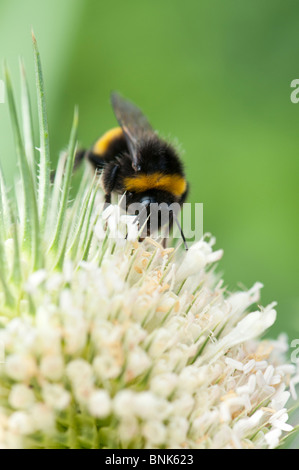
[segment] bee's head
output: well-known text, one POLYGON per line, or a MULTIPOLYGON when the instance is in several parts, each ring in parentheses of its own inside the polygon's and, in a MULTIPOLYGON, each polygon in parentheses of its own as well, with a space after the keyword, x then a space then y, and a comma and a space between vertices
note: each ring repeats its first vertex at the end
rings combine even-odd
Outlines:
POLYGON ((136 215, 140 228, 145 225, 145 231, 147 236, 153 236, 157 230, 166 225, 171 225, 172 221, 172 215, 170 210, 170 206, 175 200, 173 196, 165 191, 152 190, 140 193, 126 193, 126 210, 129 215, 136 215))
POLYGON ((166 191, 152 189, 147 191, 141 192, 126 192, 126 209, 128 213, 132 213, 139 204, 141 209, 145 208, 149 208, 151 204, 164 205, 170 205, 177 201, 176 197, 166 191))

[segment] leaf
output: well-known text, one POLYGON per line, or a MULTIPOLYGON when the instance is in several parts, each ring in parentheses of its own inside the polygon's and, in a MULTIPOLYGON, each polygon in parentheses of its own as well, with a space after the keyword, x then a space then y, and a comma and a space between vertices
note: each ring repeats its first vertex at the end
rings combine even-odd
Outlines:
POLYGON ((36 77, 37 97, 39 121, 40 139, 40 157, 39 172, 38 199, 38 206, 40 218, 40 224, 42 232, 43 232, 45 228, 49 203, 50 189, 50 152, 49 141, 48 122, 43 77, 40 56, 35 36, 32 31, 33 46, 34 50, 36 77))
POLYGON ((22 59, 20 59, 20 69, 21 91, 21 102, 22 118, 24 141, 24 146, 29 166, 31 171, 34 188, 36 191, 36 170, 34 144, 34 136, 32 115, 31 106, 31 102, 29 93, 29 89, 26 77, 25 67, 22 59))
POLYGON ((93 202, 92 194, 94 190, 95 186, 96 175, 95 173, 94 178, 91 183, 88 191, 86 192, 87 183, 90 176, 89 171, 82 179, 82 184, 76 197, 76 199, 80 201, 79 214, 78 220, 77 224, 75 228, 74 234, 69 250, 72 259, 76 258, 78 251, 80 239, 82 238, 83 227, 87 217, 89 204, 93 202), (83 191, 79 191, 82 187, 83 191))
POLYGON ((50 245, 49 251, 57 252, 59 249, 59 244, 61 239, 63 228, 64 220, 65 220, 68 203, 68 199, 71 185, 71 179, 74 163, 77 141, 78 119, 78 110, 76 107, 75 109, 72 128, 68 147, 66 164, 65 173, 63 176, 62 187, 62 192, 59 204, 58 214, 57 221, 54 234, 52 241, 50 245))
POLYGON ((5 64, 4 69, 4 74, 6 82, 7 95, 13 132, 15 142, 18 161, 20 167, 21 179, 23 189, 24 209, 24 224, 22 242, 22 246, 31 258, 35 268, 38 268, 40 264, 41 253, 40 249, 39 228, 39 222, 38 217, 36 196, 32 177, 27 160, 21 135, 12 86, 9 70, 5 64))
POLYGON ((7 196, 7 191, 5 182, 1 166, 0 164, 0 231, 4 239, 8 238, 9 234, 9 229, 11 221, 10 219, 9 200, 7 196))

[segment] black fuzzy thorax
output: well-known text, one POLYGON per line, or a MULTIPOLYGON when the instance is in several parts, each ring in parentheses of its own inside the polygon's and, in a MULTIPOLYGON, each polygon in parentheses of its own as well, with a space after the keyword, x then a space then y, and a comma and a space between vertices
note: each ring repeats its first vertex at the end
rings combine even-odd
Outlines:
MULTIPOLYGON (((132 165, 132 157, 129 152, 128 146, 124 136, 119 136, 111 141, 105 153, 101 156, 94 154, 92 150, 89 151, 88 158, 97 171, 102 175, 102 182, 105 193, 109 193, 114 192, 119 194, 123 194, 125 190, 125 179, 129 177, 138 177, 138 173, 148 174, 159 173, 167 175, 179 174, 184 178, 184 172, 182 163, 173 147, 169 144, 155 135, 144 138, 138 142, 137 151, 137 155, 139 171, 135 170, 132 165)), ((178 202, 182 203, 186 198, 188 190, 179 198, 175 197, 168 192, 154 189, 141 193, 127 193, 127 203, 137 202, 143 198, 150 197, 159 202, 165 202, 169 204, 173 202, 178 202)))
POLYGON ((137 158, 142 172, 149 174, 160 172, 166 174, 177 174, 184 175, 183 166, 173 147, 169 144, 156 136, 151 136, 140 141, 138 145, 137 158))

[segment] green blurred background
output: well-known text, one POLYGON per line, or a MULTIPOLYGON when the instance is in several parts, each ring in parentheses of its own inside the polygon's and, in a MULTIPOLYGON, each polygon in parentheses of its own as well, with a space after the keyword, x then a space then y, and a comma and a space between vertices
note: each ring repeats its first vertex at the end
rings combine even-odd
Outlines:
MULTIPOLYGON (((34 94, 34 71, 30 31, 32 26, 37 37, 42 58, 47 97, 52 158, 54 167, 59 152, 67 143, 75 103, 80 107, 80 142, 88 147, 100 133, 116 123, 109 102, 109 92, 116 88, 141 107, 161 134, 181 142, 188 178, 191 183, 190 201, 204 203, 204 230, 211 232, 217 237, 217 248, 224 248, 225 255, 220 265, 228 288, 234 290, 240 284, 249 287, 258 280, 264 283, 261 302, 263 306, 273 300, 278 300, 278 320, 270 332, 273 337, 283 330, 293 339, 299 335, 298 242, 299 105, 290 102, 290 82, 299 76, 299 5, 297 1, 281 0, 262 1, 198 0, 104 1, 94 0, 0 0, 0 59, 6 58, 13 73, 14 83, 18 87, 18 56, 24 56, 31 87, 34 94)), ((7 104, 0 104, 0 157, 7 179, 11 182, 16 170, 16 158, 13 148, 7 104)))

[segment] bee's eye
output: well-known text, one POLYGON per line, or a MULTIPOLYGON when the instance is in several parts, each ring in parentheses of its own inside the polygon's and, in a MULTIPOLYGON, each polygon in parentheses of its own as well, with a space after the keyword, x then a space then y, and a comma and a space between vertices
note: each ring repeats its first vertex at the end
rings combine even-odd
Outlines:
POLYGON ((137 172, 140 172, 141 170, 141 166, 139 165, 132 165, 134 170, 137 172))
POLYGON ((133 195, 133 193, 131 192, 127 192, 127 196, 130 197, 134 196, 133 195))

